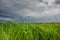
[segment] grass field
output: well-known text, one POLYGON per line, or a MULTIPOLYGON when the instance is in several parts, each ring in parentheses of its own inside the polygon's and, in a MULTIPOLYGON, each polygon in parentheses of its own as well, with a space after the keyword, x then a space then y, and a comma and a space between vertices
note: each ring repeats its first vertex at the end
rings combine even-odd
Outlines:
POLYGON ((2 22, 4 23, 0 23, 0 40, 60 40, 60 23, 20 23, 6 22, 2 22))

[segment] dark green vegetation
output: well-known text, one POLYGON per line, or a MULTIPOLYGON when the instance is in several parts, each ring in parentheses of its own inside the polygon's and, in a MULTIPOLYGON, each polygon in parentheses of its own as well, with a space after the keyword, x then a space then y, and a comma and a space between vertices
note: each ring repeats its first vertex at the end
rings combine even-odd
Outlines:
POLYGON ((60 40, 60 23, 17 23, 7 22, 3 22, 5 23, 0 23, 0 40, 60 40))

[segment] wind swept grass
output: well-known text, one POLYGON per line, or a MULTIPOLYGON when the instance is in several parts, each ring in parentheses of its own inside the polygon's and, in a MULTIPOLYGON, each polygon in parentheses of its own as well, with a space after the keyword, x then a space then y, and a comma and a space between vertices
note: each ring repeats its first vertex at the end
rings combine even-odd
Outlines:
POLYGON ((19 23, 7 22, 3 22, 5 23, 0 23, 0 40, 60 40, 60 23, 19 23))

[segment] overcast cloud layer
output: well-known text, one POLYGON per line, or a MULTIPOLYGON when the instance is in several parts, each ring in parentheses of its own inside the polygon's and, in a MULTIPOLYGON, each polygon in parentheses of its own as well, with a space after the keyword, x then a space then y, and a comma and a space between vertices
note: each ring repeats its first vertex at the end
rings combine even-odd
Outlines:
POLYGON ((60 20, 60 0, 1 0, 0 5, 0 20, 4 20, 7 21, 7 20, 11 21, 9 20, 14 21, 20 21, 33 22, 43 22, 47 21, 45 22, 52 21, 56 21, 56 17, 59 22, 60 20))

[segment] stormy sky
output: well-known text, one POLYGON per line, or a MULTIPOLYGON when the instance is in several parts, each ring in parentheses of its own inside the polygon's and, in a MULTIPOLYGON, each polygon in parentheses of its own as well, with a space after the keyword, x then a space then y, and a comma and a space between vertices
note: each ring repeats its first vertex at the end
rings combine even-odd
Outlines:
POLYGON ((31 22, 51 22, 54 21, 52 22, 59 20, 57 21, 60 21, 60 0, 0 0, 0 21, 18 21, 16 22, 20 21, 31 22), (56 20, 56 19, 57 19, 58 20, 56 20))

